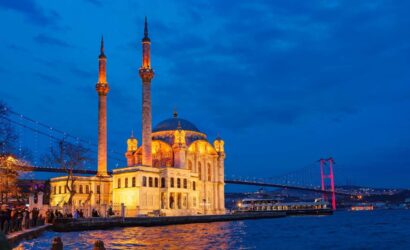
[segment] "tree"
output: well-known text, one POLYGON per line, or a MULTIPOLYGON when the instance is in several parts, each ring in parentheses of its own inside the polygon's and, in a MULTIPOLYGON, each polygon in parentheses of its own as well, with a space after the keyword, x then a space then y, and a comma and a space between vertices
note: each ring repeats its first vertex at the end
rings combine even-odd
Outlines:
POLYGON ((15 198, 19 203, 21 196, 20 188, 17 184, 18 174, 17 168, 20 163, 13 155, 9 154, 0 154, 0 177, 1 175, 0 182, 0 202, 1 204, 10 202, 10 198, 15 198))
POLYGON ((75 183, 78 178, 79 177, 74 175, 74 170, 84 169, 87 162, 91 160, 89 156, 90 149, 84 147, 80 144, 73 144, 68 142, 61 140, 57 142, 56 146, 50 149, 50 153, 44 157, 44 162, 46 166, 63 169, 67 173, 65 187, 69 195, 68 205, 72 205, 73 199, 76 193, 75 188, 75 183))
POLYGON ((9 109, 6 104, 0 101, 0 176, 1 174, 0 183, 0 203, 8 203, 10 198, 15 198, 19 199, 19 189, 17 185, 18 172, 17 171, 18 161, 14 155, 12 154, 15 149, 14 145, 17 139, 17 136, 11 123, 9 117, 9 109))
POLYGON ((16 134, 13 126, 12 126, 9 118, 10 110, 6 104, 1 101, 0 102, 0 149, 3 155, 4 154, 10 153, 14 152, 15 148, 15 143, 17 139, 17 135, 16 134))

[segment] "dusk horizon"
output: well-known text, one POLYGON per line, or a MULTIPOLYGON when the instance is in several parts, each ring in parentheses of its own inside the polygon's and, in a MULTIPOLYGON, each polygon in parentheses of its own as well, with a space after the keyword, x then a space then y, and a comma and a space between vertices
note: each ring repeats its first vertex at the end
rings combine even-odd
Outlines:
MULTIPOLYGON (((0 70, 2 77, 1 99, 14 111, 93 143, 97 143, 97 96, 95 86, 98 76, 98 58, 101 36, 104 35, 107 64, 107 79, 111 90, 107 98, 108 150, 125 153, 127 140, 133 130, 137 139, 141 142, 141 92, 138 71, 141 61, 140 41, 143 35, 144 16, 148 18, 151 42, 152 64, 155 74, 152 84, 153 126, 171 117, 176 109, 178 116, 193 123, 213 141, 219 134, 226 143, 225 175, 258 178, 280 176, 307 166, 316 164, 319 178, 319 159, 330 157, 335 159, 335 177, 338 185, 345 183, 374 187, 410 188, 409 134, 410 88, 408 26, 410 19, 404 10, 409 7, 407 2, 395 3, 364 1, 352 5, 344 1, 319 2, 302 4, 259 2, 184 3, 140 4, 132 1, 111 3, 96 0, 65 3, 26 0, 22 1, 0 1, 0 20, 8 24, 0 36, 1 44, 0 70)), ((108 169, 127 165, 124 156, 122 162, 108 159, 108 169)))
POLYGON ((119 1, 91 0, 0 0, 0 21, 3 25, 0 39, 0 249, 94 249, 304 249, 410 249, 410 28, 410 1, 364 0, 360 1, 342 0, 285 1, 277 0, 119 1))

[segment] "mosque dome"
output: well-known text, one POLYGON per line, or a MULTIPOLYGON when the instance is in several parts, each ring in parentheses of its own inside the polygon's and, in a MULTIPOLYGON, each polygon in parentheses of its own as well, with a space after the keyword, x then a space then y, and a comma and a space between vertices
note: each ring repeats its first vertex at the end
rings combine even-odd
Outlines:
POLYGON ((197 132, 201 133, 201 131, 191 122, 187 120, 178 117, 176 113, 175 112, 173 118, 170 118, 163 121, 159 123, 153 128, 152 132, 168 131, 171 130, 171 131, 179 129, 197 132))
POLYGON ((206 135, 202 132, 191 122, 185 119, 179 118, 177 113, 175 111, 173 117, 162 121, 155 126, 152 131, 154 140, 160 140, 167 143, 171 146, 174 142, 174 132, 172 132, 180 129, 184 131, 185 135, 186 144, 189 145, 193 142, 197 140, 207 140, 206 135))

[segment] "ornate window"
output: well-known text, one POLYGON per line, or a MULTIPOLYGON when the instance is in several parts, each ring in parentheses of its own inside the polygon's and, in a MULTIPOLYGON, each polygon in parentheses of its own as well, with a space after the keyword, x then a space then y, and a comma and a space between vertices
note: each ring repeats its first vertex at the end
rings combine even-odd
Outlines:
POLYGON ((128 178, 125 178, 125 188, 128 188, 128 178))
POLYGON ((153 187, 153 178, 151 177, 149 177, 149 187, 153 187))
POLYGON ((177 188, 181 188, 181 179, 179 178, 177 178, 177 188))
POLYGON ((155 177, 155 187, 158 187, 159 182, 158 184, 158 179, 159 178, 155 177))
POLYGON ((187 189, 187 179, 183 179, 183 188, 187 189))
POLYGON ((117 188, 121 188, 121 180, 119 177, 117 183, 117 188))
POLYGON ((132 177, 132 187, 135 187, 136 185, 136 177, 132 177))
POLYGON ((147 186, 147 177, 145 176, 143 176, 142 181, 142 186, 145 187, 147 186))
POLYGON ((165 188, 166 186, 166 181, 164 177, 162 177, 161 180, 161 188, 165 188))
POLYGON ((208 164, 208 171, 207 178, 208 176, 208 181, 211 181, 211 167, 209 163, 208 164))
POLYGON ((59 186, 59 194, 61 194, 61 186, 59 186))
POLYGON ((170 183, 171 188, 175 187, 174 186, 174 178, 172 177, 171 176, 170 183))

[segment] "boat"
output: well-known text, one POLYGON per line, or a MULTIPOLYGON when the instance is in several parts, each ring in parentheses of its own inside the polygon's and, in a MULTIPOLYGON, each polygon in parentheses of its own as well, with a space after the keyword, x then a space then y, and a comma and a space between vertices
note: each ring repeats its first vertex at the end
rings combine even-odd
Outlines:
POLYGON ((370 204, 363 204, 359 205, 351 206, 349 210, 352 211, 370 211, 374 210, 374 206, 370 204))
POLYGON ((316 199, 312 202, 284 202, 280 200, 276 199, 255 199, 247 198, 238 202, 237 205, 236 213, 253 212, 279 211, 285 211, 287 215, 325 215, 332 214, 333 211, 327 202, 320 198, 316 199))

